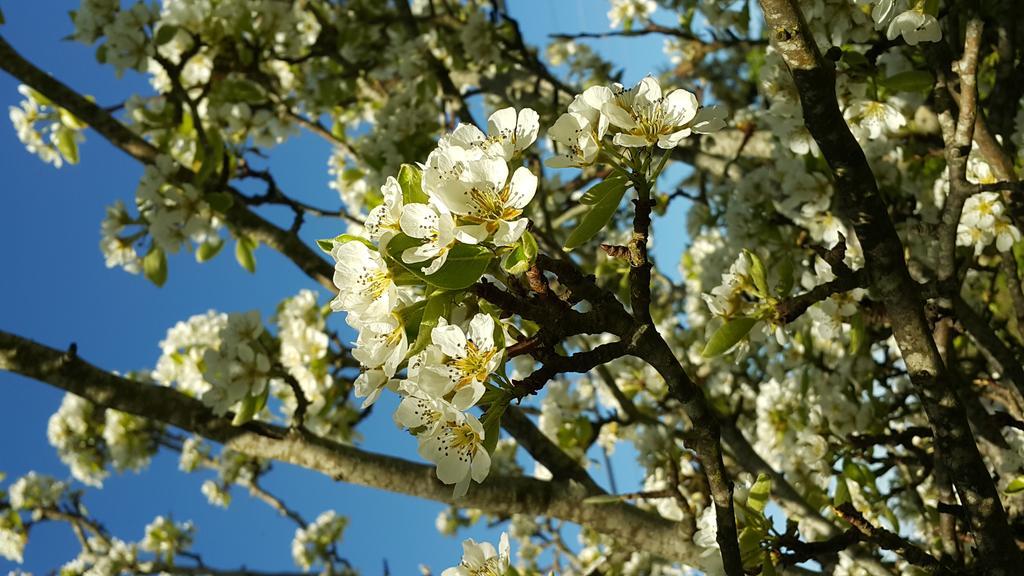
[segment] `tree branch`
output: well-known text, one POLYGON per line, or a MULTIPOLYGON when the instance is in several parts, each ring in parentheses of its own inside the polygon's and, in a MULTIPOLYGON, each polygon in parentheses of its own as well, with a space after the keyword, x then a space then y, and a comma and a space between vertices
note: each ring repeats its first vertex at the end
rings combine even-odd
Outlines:
POLYGON ((162 422, 222 443, 228 448, 250 456, 286 462, 325 474, 337 480, 499 514, 544 515, 577 523, 613 537, 622 543, 666 558, 699 566, 702 549, 692 543, 692 535, 683 526, 625 504, 586 504, 587 488, 572 480, 547 482, 524 477, 489 477, 485 483, 473 486, 466 498, 455 500, 450 487, 436 480, 433 467, 369 452, 304 433, 292 433, 278 426, 255 422, 239 427, 230 425, 230 417, 218 418, 200 402, 173 389, 136 382, 104 371, 78 358, 13 334, 0 331, 0 369, 17 373, 49 384, 80 396, 104 408, 110 408, 162 422))

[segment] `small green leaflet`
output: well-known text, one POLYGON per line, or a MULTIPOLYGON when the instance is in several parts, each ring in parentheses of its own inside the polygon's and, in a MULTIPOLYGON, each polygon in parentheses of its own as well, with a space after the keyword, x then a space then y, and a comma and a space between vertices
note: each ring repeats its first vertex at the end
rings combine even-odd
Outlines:
POLYGON ((154 39, 155 46, 159 47, 173 40, 178 31, 178 27, 173 25, 163 24, 157 29, 154 39))
POLYGON ((320 239, 316 240, 317 246, 324 252, 328 254, 332 253, 333 249, 336 244, 343 244, 352 241, 357 241, 362 243, 375 252, 378 248, 367 239, 357 236, 343 233, 332 239, 320 239))
POLYGON ((769 499, 771 490, 771 479, 765 473, 760 473, 749 491, 747 499, 747 506, 759 514, 763 514, 769 499))
POLYGON ((403 204, 418 203, 427 203, 429 200, 428 196, 422 189, 421 181, 422 177, 422 171, 416 166, 409 164, 402 164, 399 171, 398 180, 402 192, 403 200, 403 204))
POLYGON ((1024 491, 1024 476, 1020 476, 1009 482, 1005 490, 1005 493, 1010 494, 1014 494, 1019 492, 1024 491))
POLYGON ((618 207, 628 187, 629 181, 623 176, 609 178, 591 188, 581 199, 581 203, 592 206, 580 219, 579 224, 571 233, 563 248, 569 252, 592 238, 608 224, 618 207))
POLYGON ((493 253, 483 246, 458 243, 450 249, 445 264, 433 274, 426 274, 422 271, 431 261, 411 264, 402 261, 401 256, 404 250, 419 245, 421 241, 403 234, 398 234, 389 241, 386 250, 391 261, 401 268, 413 274, 425 283, 447 290, 462 290, 472 285, 482 276, 493 257, 493 253))
POLYGON ((706 358, 710 358, 718 356, 728 351, 740 341, 753 327, 758 322, 758 318, 738 317, 727 321, 711 336, 702 352, 702 356, 706 358))
POLYGON ((221 251, 225 244, 223 240, 218 238, 217 242, 205 242, 199 246, 196 252, 196 260, 201 263, 208 261, 217 255, 221 251))
POLYGON ((239 236, 236 243, 235 250, 236 259, 242 267, 251 273, 254 273, 256 268, 256 261, 253 253, 257 245, 253 240, 246 236, 239 236))
POLYGON ((493 454, 500 436, 500 426, 501 418, 505 411, 508 407, 509 399, 507 397, 492 403, 488 406, 482 420, 485 435, 483 445, 489 454, 493 454))
POLYGON ((57 142, 57 148, 61 154, 68 163, 73 165, 79 162, 78 144, 75 139, 75 132, 67 127, 61 126, 56 130, 57 142))
POLYGON ((763 263, 757 254, 749 250, 744 250, 751 261, 751 276, 757 290, 762 297, 768 297, 769 293, 766 269, 763 263))
POLYGON ((145 277, 155 284, 156 286, 161 287, 165 284, 168 275, 166 257, 164 251, 158 247, 154 246, 143 259, 143 269, 145 277))
POLYGON ((526 231, 514 247, 502 260, 502 268, 507 272, 511 274, 520 274, 526 271, 532 265, 536 258, 538 251, 538 246, 536 240, 530 232, 526 231))
POLYGON ((926 92, 931 90, 934 85, 934 78, 929 72, 918 70, 911 70, 905 72, 899 73, 879 81, 879 84, 891 90, 897 91, 916 92, 926 92))
POLYGON ((431 341, 431 333, 441 317, 447 317, 451 310, 456 294, 452 292, 443 290, 434 293, 427 300, 423 309, 422 315, 417 327, 417 337, 411 344, 407 356, 411 356, 423 350, 431 341))

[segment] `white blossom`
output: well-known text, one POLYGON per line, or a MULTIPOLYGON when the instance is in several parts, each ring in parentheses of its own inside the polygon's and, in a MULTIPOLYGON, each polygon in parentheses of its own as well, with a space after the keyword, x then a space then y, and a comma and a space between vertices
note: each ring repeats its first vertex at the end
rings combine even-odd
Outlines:
POLYGON ((503 532, 499 541, 499 546, 497 550, 488 542, 477 543, 472 539, 466 539, 463 543, 463 556, 460 565, 443 570, 442 576, 504 576, 509 568, 510 560, 510 548, 508 534, 503 532))

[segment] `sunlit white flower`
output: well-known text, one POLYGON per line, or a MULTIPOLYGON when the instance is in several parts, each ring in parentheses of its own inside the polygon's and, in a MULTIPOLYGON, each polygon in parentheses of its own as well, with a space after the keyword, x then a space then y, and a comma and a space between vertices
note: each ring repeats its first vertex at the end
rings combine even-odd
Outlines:
MULTIPOLYGON (((404 206, 400 220, 401 229, 406 235, 424 241, 420 245, 408 248, 400 255, 404 263, 416 263, 433 260, 429 265, 423 268, 423 274, 432 274, 441 268, 447 259, 448 252, 454 245, 456 241, 455 221, 447 208, 436 201, 429 204, 408 204, 404 206)), ((464 240, 474 240, 469 237, 459 239, 464 240)))
POLYGON ((485 391, 484 383, 500 364, 501 354, 494 342, 495 323, 492 317, 486 314, 476 314, 471 321, 467 332, 457 325, 449 324, 443 317, 431 333, 432 351, 440 350, 446 359, 440 364, 427 360, 419 371, 418 382, 425 391, 435 397, 445 397, 452 394, 451 402, 458 410, 465 410, 476 404, 485 391))
POLYGON ((887 103, 867 100, 856 100, 845 110, 844 115, 847 120, 856 122, 860 127, 867 130, 869 139, 876 139, 887 133, 891 134, 896 132, 906 124, 906 118, 895 108, 887 103))
POLYGON ((335 260, 334 284, 339 288, 339 293, 331 303, 332 310, 343 310, 355 314, 361 318, 382 318, 389 314, 398 304, 400 296, 399 291, 386 264, 380 254, 359 241, 354 240, 335 245, 331 253, 335 260))
POLYGON ((597 159, 600 149, 599 139, 595 135, 595 129, 589 120, 580 113, 570 112, 561 115, 547 133, 558 146, 558 151, 553 157, 546 159, 545 165, 556 168, 581 167, 593 164, 597 159))
POLYGON ((409 348, 405 327, 396 314, 391 315, 373 319, 362 323, 355 347, 352 352, 353 357, 363 366, 367 368, 382 368, 387 377, 393 377, 399 364, 404 360, 409 348))
POLYGON ((463 543, 463 556, 459 565, 444 570, 441 576, 504 576, 509 567, 510 559, 510 548, 508 534, 503 532, 499 541, 499 546, 497 550, 488 542, 477 543, 472 539, 466 539, 463 543))
POLYGON ((525 207, 534 196, 537 184, 537 177, 525 167, 518 167, 509 180, 508 175, 509 169, 505 160, 485 158, 467 163, 460 178, 449 182, 443 187, 433 192, 448 209, 468 223, 458 227, 459 240, 463 242, 463 236, 468 236, 478 242, 485 240, 493 235, 493 242, 500 246, 509 245, 518 240, 526 228, 529 220, 520 217, 525 207))
POLYGON ((400 220, 403 207, 403 197, 401 188, 397 180, 393 176, 389 176, 386 181, 381 187, 382 203, 371 210, 366 218, 364 226, 369 239, 379 242, 383 247, 391 236, 401 231, 400 220))
POLYGON ((539 129, 539 115, 533 109, 527 108, 522 109, 517 112, 514 108, 510 107, 495 111, 488 119, 488 140, 498 145, 501 150, 501 156, 506 162, 526 149, 536 140, 539 129))
POLYGON ((676 147, 680 141, 694 132, 705 133, 717 131, 725 124, 716 113, 709 112, 698 116, 699 104, 695 95, 683 89, 676 89, 664 96, 657 80, 647 76, 631 89, 626 89, 620 85, 615 85, 614 97, 603 105, 602 111, 608 117, 611 124, 621 130, 612 140, 618 145, 629 147, 643 147, 657 144, 659 148, 668 149, 676 147))
POLYGON ((61 498, 67 488, 66 484, 53 478, 31 471, 10 486, 8 496, 11 507, 16 510, 26 510, 40 508, 47 508, 55 506, 61 498))
POLYGON ((479 483, 486 479, 490 468, 490 456, 483 446, 484 438, 484 428, 476 417, 468 413, 454 413, 455 418, 444 423, 438 427, 435 435, 420 434, 419 455, 437 464, 436 475, 444 484, 455 484, 454 495, 456 499, 466 495, 471 479, 479 483))
POLYGON ((926 14, 921 9, 912 9, 899 14, 889 23, 886 35, 888 39, 892 40, 901 35, 909 45, 914 46, 921 42, 935 42, 941 39, 941 29, 937 20, 934 16, 926 14))

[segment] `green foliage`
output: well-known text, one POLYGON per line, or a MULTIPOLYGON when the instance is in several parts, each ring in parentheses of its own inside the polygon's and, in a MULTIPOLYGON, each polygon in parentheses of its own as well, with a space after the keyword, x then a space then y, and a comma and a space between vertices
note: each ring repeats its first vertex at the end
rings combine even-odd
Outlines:
POLYGON ((725 353, 738 343, 753 327, 759 320, 755 318, 743 317, 728 319, 722 326, 718 328, 705 345, 701 355, 706 358, 710 358, 718 356, 725 353))
POLYGON ((592 187, 581 199, 582 203, 591 207, 582 217, 577 226, 570 234, 563 248, 570 251, 591 239, 608 224, 618 207, 627 189, 629 181, 625 176, 613 176, 592 187))
POLYGON ((247 236, 243 235, 239 235, 236 240, 235 253, 236 259, 242 267, 251 273, 255 273, 256 267, 256 262, 254 252, 258 244, 253 240, 247 236))
POLYGON ((427 274, 422 271, 431 262, 413 263, 405 263, 401 257, 403 250, 422 244, 421 242, 404 234, 398 234, 387 244, 386 251, 391 263, 411 273, 424 283, 446 290, 462 290, 472 285, 483 275, 494 256, 490 250, 480 245, 457 244, 449 250, 445 263, 434 274, 427 274))
POLYGON ((168 273, 166 256, 163 250, 154 245, 143 259, 143 268, 144 276, 160 288, 165 284, 168 273))

